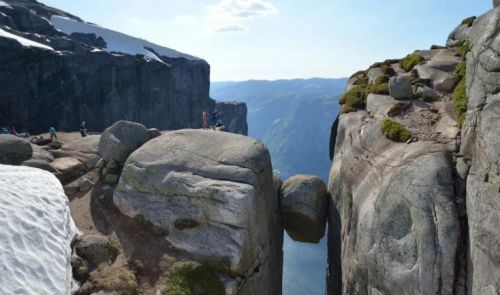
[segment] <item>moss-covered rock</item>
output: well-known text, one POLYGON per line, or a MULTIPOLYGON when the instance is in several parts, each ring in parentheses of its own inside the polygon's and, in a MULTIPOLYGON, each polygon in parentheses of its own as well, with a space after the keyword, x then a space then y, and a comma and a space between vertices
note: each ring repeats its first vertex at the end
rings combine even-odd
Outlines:
POLYGON ((109 272, 104 276, 97 278, 93 283, 92 289, 95 291, 114 291, 119 293, 117 294, 128 295, 136 295, 138 286, 135 276, 132 271, 124 266, 109 272))
POLYGON ((387 138, 396 142, 406 142, 411 138, 412 134, 412 132, 408 129, 403 126, 399 123, 391 119, 387 118, 385 118, 382 124, 381 129, 382 132, 387 138))
POLYGON ((425 60, 423 56, 419 54, 414 54, 416 53, 408 55, 400 61, 400 65, 402 69, 403 69, 407 72, 411 71, 415 66, 421 64, 425 60))
POLYGON ((209 266, 194 262, 177 262, 172 267, 170 271, 168 272, 164 287, 162 291, 162 295, 224 295, 225 293, 224 287, 213 270, 209 266))
POLYGON ((84 235, 76 244, 75 248, 78 255, 89 262, 90 266, 95 267, 102 263, 107 262, 113 262, 116 258, 119 252, 118 246, 115 240, 110 240, 106 237, 98 234, 84 235))
POLYGON ((383 83, 377 84, 373 83, 375 84, 370 85, 368 89, 368 93, 375 94, 385 95, 389 95, 389 90, 388 83, 383 83))
POLYGON ((465 120, 466 116, 467 109, 468 99, 466 92, 466 80, 464 77, 457 85, 454 91, 453 96, 453 103, 456 120, 460 128, 462 126, 465 120))
POLYGON ((460 55, 463 59, 465 59, 467 54, 471 49, 471 46, 469 41, 467 40, 463 42, 462 45, 457 48, 457 50, 460 55))
POLYGON ((342 112, 346 113, 360 109, 364 109, 366 106, 367 91, 365 87, 357 86, 352 88, 342 95, 339 102, 343 105, 342 112))

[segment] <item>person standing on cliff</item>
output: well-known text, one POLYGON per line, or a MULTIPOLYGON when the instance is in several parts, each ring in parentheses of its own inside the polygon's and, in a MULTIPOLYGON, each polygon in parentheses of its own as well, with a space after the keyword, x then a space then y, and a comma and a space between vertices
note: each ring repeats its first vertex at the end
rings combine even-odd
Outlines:
POLYGON ((82 138, 87 136, 87 129, 86 122, 84 121, 82 121, 80 125, 80 131, 82 138))
POLYGON ((218 111, 216 108, 212 113, 210 119, 210 127, 214 130, 215 130, 217 122, 217 117, 218 111))
POLYGON ((49 130, 50 138, 53 142, 54 138, 57 140, 57 138, 56 129, 54 127, 50 127, 49 130))
POLYGON ((202 118, 203 128, 205 130, 210 129, 209 122, 209 113, 208 109, 204 109, 206 110, 203 110, 202 118))

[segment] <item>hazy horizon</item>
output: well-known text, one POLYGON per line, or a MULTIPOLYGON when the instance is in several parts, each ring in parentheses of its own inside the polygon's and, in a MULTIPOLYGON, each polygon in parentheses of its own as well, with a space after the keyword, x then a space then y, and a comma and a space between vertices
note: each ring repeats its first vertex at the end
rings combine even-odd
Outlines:
POLYGON ((144 0, 140 2, 129 0, 87 1, 39 0, 47 5, 61 9, 104 27, 148 40, 157 44, 205 59, 211 66, 211 80, 215 82, 256 80, 305 79, 312 77, 331 77, 335 79, 345 77, 376 62, 391 58, 400 58, 417 49, 425 49, 434 44, 444 44, 449 33, 466 17, 483 14, 492 8, 491 0, 434 0, 408 1, 392 0, 378 1, 316 0, 305 2, 278 0, 144 0))

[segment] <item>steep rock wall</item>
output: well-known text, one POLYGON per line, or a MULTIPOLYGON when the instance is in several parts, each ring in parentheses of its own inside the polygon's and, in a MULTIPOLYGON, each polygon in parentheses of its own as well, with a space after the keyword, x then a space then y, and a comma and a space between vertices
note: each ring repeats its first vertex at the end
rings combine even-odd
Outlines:
MULTIPOLYGON (((35 1, 15 0, 4 6, 0 6, 0 68, 0 126, 16 126, 20 129, 28 129, 31 133, 46 132, 51 125, 59 130, 77 130, 81 120, 87 121, 89 131, 100 131, 118 120, 125 119, 140 122, 147 126, 161 129, 200 128, 202 109, 215 107, 215 102, 209 98, 209 85, 210 67, 206 61, 161 47, 149 48, 155 44, 147 43, 138 54, 117 52, 100 47, 113 39, 104 40, 97 35, 80 33, 67 35, 56 29, 53 16, 62 16, 66 26, 78 24, 87 29, 101 30, 118 39, 122 43, 126 41, 136 46, 137 39, 88 24, 66 13, 43 5, 35 1), (19 37, 25 38, 24 42, 19 41, 19 37), (29 41, 38 42, 33 45, 29 41)), ((242 122, 246 122, 246 118, 237 118, 242 122)))

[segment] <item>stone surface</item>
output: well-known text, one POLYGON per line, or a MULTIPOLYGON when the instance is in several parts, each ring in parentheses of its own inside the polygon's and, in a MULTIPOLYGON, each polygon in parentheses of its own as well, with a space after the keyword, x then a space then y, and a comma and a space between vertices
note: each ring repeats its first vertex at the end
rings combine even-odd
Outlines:
POLYGON ((222 122, 225 127, 225 131, 226 131, 243 135, 248 135, 248 125, 246 120, 247 116, 247 107, 245 103, 239 102, 216 102, 216 109, 220 111, 222 115, 222 122), (244 118, 244 120, 241 119, 244 118))
POLYGON ((388 86, 389 86, 390 95, 394 98, 397 99, 411 99, 414 95, 412 87, 409 80, 403 77, 399 76, 395 77, 392 77, 389 82, 388 86))
POLYGON ((228 270, 237 276, 238 294, 281 294, 282 240, 283 234, 279 219, 278 199, 273 188, 273 179, 269 154, 264 145, 254 139, 223 132, 209 132, 201 130, 182 130, 167 133, 148 142, 132 154, 126 162, 117 188, 112 199, 121 212, 131 217, 145 218, 168 233, 165 238, 173 247, 183 251, 192 259, 217 265, 228 270))
POLYGON ((433 87, 437 90, 445 92, 451 92, 455 88, 456 82, 452 72, 448 72, 431 67, 427 65, 416 65, 415 69, 418 73, 419 77, 423 79, 428 79, 432 81, 433 87))
POLYGON ((94 183, 90 180, 86 178, 82 178, 79 183, 79 191, 84 192, 88 191, 89 190, 93 187, 94 183))
POLYGON ((72 180, 77 178, 85 173, 86 169, 83 163, 78 160, 74 158, 66 157, 58 158, 54 160, 51 164, 56 170, 60 172, 58 176, 62 183, 65 183, 72 180))
POLYGON ((337 132, 335 151, 329 183, 329 188, 332 198, 329 215, 329 251, 330 261, 329 294, 369 294, 375 290, 381 294, 453 294, 456 271, 455 267, 460 231, 455 203, 451 163, 446 145, 420 142, 409 144, 397 144, 387 140, 378 132, 380 119, 363 122, 361 112, 341 116, 337 132), (384 276, 372 275, 384 272, 384 276))
POLYGON ((124 163, 128 156, 134 151, 150 139, 148 131, 142 124, 126 121, 118 121, 106 129, 102 134, 99 143, 99 153, 103 158, 104 160, 109 161, 113 160, 119 163, 124 163))
POLYGON ((41 160, 47 162, 51 162, 54 160, 54 156, 49 152, 45 150, 41 147, 37 145, 32 144, 31 146, 33 151, 32 158, 32 159, 37 160, 41 160))
POLYGON ((467 286, 469 294, 496 294, 500 288, 500 232, 498 228, 500 212, 500 116, 500 97, 497 93, 500 88, 500 74, 498 70, 500 66, 499 43, 500 11, 498 8, 478 18, 471 29, 471 40, 472 50, 467 57, 467 92, 469 99, 466 120, 462 129, 462 139, 461 152, 464 156, 464 162, 463 175, 466 182, 466 201, 469 239, 468 243, 469 251, 467 270, 467 286))
POLYGON ((155 137, 161 136, 161 131, 156 128, 151 128, 147 130, 149 135, 150 139, 157 138, 155 137))
POLYGON ((281 199, 281 214, 285 229, 292 239, 302 242, 314 243, 318 243, 324 235, 326 225, 328 205, 328 196, 325 183, 319 177, 304 175, 296 175, 286 180, 283 184, 280 195, 281 199))
POLYGON ((74 158, 80 161, 84 164, 87 169, 91 169, 96 167, 98 160, 101 159, 98 148, 101 135, 91 135, 86 137, 75 140, 64 144, 62 148, 58 150, 51 151, 52 154, 58 158, 63 157, 69 157, 74 158))
POLYGON ((35 159, 31 159, 26 161, 25 161, 20 165, 24 166, 36 168, 40 169, 56 174, 58 173, 58 170, 52 166, 49 162, 42 160, 35 159))

